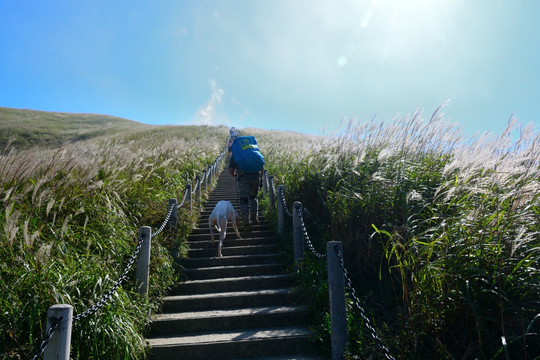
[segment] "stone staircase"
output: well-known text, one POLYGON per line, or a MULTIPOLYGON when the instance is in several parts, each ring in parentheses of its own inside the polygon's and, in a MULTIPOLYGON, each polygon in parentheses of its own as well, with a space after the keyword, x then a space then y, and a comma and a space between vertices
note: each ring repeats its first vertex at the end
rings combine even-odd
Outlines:
POLYGON ((164 298, 162 312, 153 317, 150 332, 146 340, 149 346, 148 359, 188 359, 321 359, 312 354, 312 332, 304 326, 304 308, 293 296, 291 275, 285 273, 285 267, 280 261, 271 231, 262 218, 261 225, 255 225, 249 234, 241 233, 243 239, 237 239, 232 226, 228 227, 223 249, 223 258, 217 258, 217 244, 211 245, 208 224, 208 217, 218 200, 229 200, 237 207, 235 178, 230 176, 225 168, 219 177, 217 186, 210 196, 201 215, 198 226, 189 237, 189 257, 181 260, 186 280, 174 287, 168 296, 164 298))

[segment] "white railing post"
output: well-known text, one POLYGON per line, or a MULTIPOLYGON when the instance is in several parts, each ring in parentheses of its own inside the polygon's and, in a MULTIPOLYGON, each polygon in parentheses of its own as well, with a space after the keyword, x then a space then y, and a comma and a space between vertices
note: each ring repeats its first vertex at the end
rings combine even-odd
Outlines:
POLYGON ((151 243, 151 228, 148 226, 142 226, 139 230, 139 240, 143 235, 144 239, 142 245, 140 249, 137 261, 136 270, 136 274, 139 292, 140 296, 147 296, 148 292, 149 274, 150 257, 151 243))
POLYGON ((293 239, 294 259, 295 267, 298 268, 304 257, 304 236, 301 222, 302 210, 302 203, 297 201, 293 203, 293 239))
POLYGON ((281 236, 282 235, 284 231, 284 217, 285 213, 284 209, 282 196, 284 187, 283 185, 279 185, 277 189, 277 195, 278 199, 277 204, 277 214, 278 228, 278 232, 281 236))
POLYGON ((345 300, 345 289, 344 274, 341 265, 342 258, 338 257, 338 251, 342 255, 342 244, 338 241, 332 241, 327 243, 327 258, 328 280, 330 311, 331 333, 331 345, 332 359, 337 360, 342 359, 348 340, 345 300))
POLYGON ((71 305, 63 304, 57 304, 49 307, 47 315, 47 323, 46 328, 48 332, 52 325, 58 323, 58 324, 48 344, 45 348, 43 355, 44 360, 70 360, 70 348, 72 328, 73 312, 73 308, 71 305))

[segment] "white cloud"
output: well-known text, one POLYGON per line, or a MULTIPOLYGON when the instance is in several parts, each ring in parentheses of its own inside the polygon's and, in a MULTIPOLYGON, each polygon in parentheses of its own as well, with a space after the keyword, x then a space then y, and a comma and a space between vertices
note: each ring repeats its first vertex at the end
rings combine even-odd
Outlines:
POLYGON ((211 93, 210 97, 205 105, 200 108, 195 115, 193 122, 196 125, 215 125, 216 121, 216 108, 222 104, 223 94, 224 96, 224 90, 218 87, 216 82, 210 78, 209 83, 211 87, 211 93))

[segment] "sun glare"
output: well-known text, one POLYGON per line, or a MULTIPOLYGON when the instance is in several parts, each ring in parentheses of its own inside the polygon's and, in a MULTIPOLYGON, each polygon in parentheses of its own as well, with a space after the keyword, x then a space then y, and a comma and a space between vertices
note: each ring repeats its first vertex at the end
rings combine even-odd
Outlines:
POLYGON ((336 54, 337 65, 341 67, 348 65, 355 54, 361 53, 366 56, 370 56, 373 60, 385 62, 389 61, 400 62, 409 61, 427 51, 436 51, 448 43, 448 39, 453 34, 452 14, 462 5, 462 0, 371 0, 365 1, 351 0, 342 2, 326 1, 316 3, 313 8, 324 34, 335 43, 342 43, 342 53, 336 54))
POLYGON ((394 56, 406 59, 417 54, 419 51, 428 47, 440 46, 446 43, 450 24, 447 17, 447 13, 444 0, 420 0, 408 1, 400 0, 395 0, 380 7, 382 20, 387 22, 387 29, 382 56, 383 62, 394 56))
POLYGON ((449 6, 455 7, 459 2, 451 2, 444 0, 400 0, 382 1, 374 0, 367 6, 357 7, 357 12, 352 10, 351 14, 361 14, 360 27, 373 42, 377 44, 382 61, 393 59, 408 59, 417 54, 419 50, 433 46, 439 46, 445 43, 452 26, 448 16, 449 6))

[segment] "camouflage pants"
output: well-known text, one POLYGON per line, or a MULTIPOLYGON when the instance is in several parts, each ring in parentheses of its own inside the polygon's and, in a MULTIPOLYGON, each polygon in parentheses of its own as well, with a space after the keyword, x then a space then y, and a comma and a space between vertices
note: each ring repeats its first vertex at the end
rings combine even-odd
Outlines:
POLYGON ((238 192, 240 200, 239 216, 242 223, 245 224, 249 224, 257 218, 258 214, 258 201, 257 197, 259 188, 259 173, 245 173, 238 176, 238 192))

